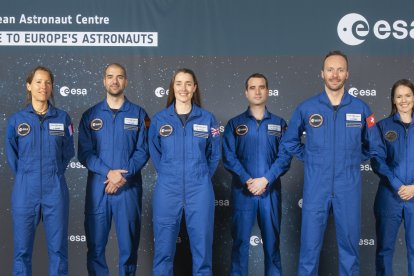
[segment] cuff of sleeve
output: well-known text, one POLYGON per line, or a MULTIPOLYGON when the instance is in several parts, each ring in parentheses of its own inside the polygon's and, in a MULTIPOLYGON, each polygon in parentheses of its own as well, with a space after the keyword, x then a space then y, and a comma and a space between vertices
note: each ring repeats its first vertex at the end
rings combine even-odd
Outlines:
POLYGON ((107 167, 103 167, 101 170, 101 174, 105 176, 105 178, 108 174, 110 170, 111 169, 107 167))
POLYGON ((392 178, 394 179, 390 179, 390 182, 392 186, 395 190, 396 191, 400 190, 399 189, 403 184, 401 180, 400 180, 396 177, 392 178))
POLYGON ((252 177, 246 173, 242 175, 241 174, 240 179, 243 185, 247 183, 246 182, 252 177))
POLYGON ((268 184, 271 185, 271 183, 272 183, 276 180, 276 176, 272 173, 269 171, 263 176, 268 180, 268 184))

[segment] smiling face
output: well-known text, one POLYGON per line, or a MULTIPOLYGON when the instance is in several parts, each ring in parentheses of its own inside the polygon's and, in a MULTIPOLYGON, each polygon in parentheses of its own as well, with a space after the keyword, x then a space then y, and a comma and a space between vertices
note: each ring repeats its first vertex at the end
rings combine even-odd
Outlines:
POLYGON ((266 84, 266 80, 263 78, 259 78, 253 77, 249 79, 247 84, 247 88, 245 92, 246 97, 250 105, 256 106, 260 106, 265 105, 266 101, 267 101, 268 95, 269 92, 266 84))
POLYGON ((53 86, 52 80, 50 75, 49 72, 39 69, 40 70, 36 70, 30 83, 28 82, 26 83, 26 87, 27 91, 31 93, 31 98, 32 104, 34 101, 39 102, 47 102, 51 96, 52 92, 53 86))
POLYGON ((191 74, 187 73, 179 72, 175 77, 173 85, 174 93, 176 101, 183 103, 191 103, 191 100, 196 90, 197 86, 195 83, 191 74))
POLYGON ((345 82, 348 78, 349 74, 348 73, 347 63, 344 57, 337 55, 333 55, 326 58, 323 69, 321 72, 321 75, 323 79, 325 84, 325 88, 327 92, 341 92, 344 90, 344 86, 345 82))
POLYGON ((411 116, 414 105, 414 98, 413 91, 408 87, 404 85, 399 85, 395 90, 394 96, 393 98, 393 102, 397 110, 401 115, 403 113, 410 114, 411 116))
POLYGON ((121 67, 114 65, 110 65, 106 70, 103 82, 106 89, 107 93, 108 94, 115 97, 122 95, 123 95, 124 90, 127 86, 128 82, 126 75, 124 71, 121 67))

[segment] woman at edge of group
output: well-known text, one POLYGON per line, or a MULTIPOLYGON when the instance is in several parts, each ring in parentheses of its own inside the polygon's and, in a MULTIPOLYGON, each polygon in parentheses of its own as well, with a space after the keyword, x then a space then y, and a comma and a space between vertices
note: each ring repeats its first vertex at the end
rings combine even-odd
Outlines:
POLYGON ((386 147, 387 157, 382 164, 371 160, 374 172, 377 172, 378 167, 383 166, 388 170, 387 175, 379 175, 380 179, 374 205, 374 210, 376 221, 377 249, 376 250, 376 275, 393 275, 392 268, 392 264, 395 244, 401 223, 404 222, 408 261, 408 275, 414 275, 414 202, 413 198, 414 194, 414 129, 413 120, 414 98, 414 86, 412 82, 406 79, 401 79, 394 84, 391 90, 391 106, 392 108, 390 116, 380 121, 378 124, 382 139, 386 147))
POLYGON ((211 179, 217 167, 220 157, 220 136, 217 123, 213 115, 201 107, 200 92, 195 74, 192 70, 184 68, 176 71, 170 83, 167 107, 153 116, 149 132, 149 147, 151 158, 158 176, 153 195, 154 258, 153 265, 153 275, 173 275, 173 265, 176 246, 176 240, 179 230, 183 210, 189 237, 193 263, 193 275, 212 275, 212 249, 214 226, 214 193, 211 179))
POLYGON ((70 160, 74 155, 73 128, 70 118, 67 113, 53 106, 53 88, 54 76, 49 68, 38 66, 31 71, 26 79, 27 107, 15 113, 9 118, 6 133, 6 148, 7 160, 15 178, 12 195, 12 208, 14 247, 13 275, 32 275, 32 257, 34 238, 37 225, 42 219, 46 235, 49 260, 49 275, 68 275, 68 226, 69 198, 67 185, 64 176, 65 170, 70 160))

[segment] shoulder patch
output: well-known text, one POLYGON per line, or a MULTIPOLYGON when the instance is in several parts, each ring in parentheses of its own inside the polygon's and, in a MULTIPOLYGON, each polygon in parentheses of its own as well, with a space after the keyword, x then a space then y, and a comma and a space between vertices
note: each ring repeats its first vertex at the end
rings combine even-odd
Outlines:
POLYGON ((100 130, 103 126, 103 122, 102 119, 98 118, 96 118, 91 121, 90 126, 92 130, 96 131, 100 130))
POLYGON ((159 130, 159 134, 164 137, 167 137, 171 135, 173 131, 173 127, 171 125, 167 124, 162 126, 161 126, 159 130))
POLYGON ((386 132, 384 136, 386 140, 391 142, 395 141, 398 137, 398 135, 396 131, 392 130, 391 130, 387 132, 386 132))
POLYGON ((238 125, 235 130, 236 135, 241 136, 242 136, 248 133, 248 126, 244 124, 242 125, 238 125))
POLYGON ((20 124, 19 124, 17 128, 17 132, 19 136, 25 136, 29 134, 31 130, 31 128, 29 124, 27 123, 22 123, 20 124))
POLYGON ((309 118, 309 123, 311 126, 316 128, 321 126, 322 125, 324 120, 322 116, 323 115, 317 114, 312 114, 309 118))

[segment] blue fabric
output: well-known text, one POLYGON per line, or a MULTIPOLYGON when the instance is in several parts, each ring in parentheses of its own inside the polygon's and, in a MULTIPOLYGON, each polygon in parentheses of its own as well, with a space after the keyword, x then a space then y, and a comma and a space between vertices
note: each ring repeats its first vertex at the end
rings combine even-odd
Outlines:
POLYGON ((148 117, 144 109, 132 103, 126 97, 123 105, 116 113, 112 112, 105 100, 90 108, 83 114, 79 128, 78 159, 88 170, 88 176, 85 203, 85 229, 88 248, 87 267, 90 275, 108 275, 109 273, 105 258, 105 249, 112 218, 116 228, 119 250, 119 275, 135 275, 140 233, 142 190, 142 183, 141 170, 149 159, 147 132, 145 121, 148 117), (127 181, 114 195, 106 195, 104 182, 106 181, 108 172, 110 170, 123 169, 129 171, 123 175, 127 181))
POLYGON ((282 146, 286 151, 296 155, 304 161, 304 184, 302 214, 301 244, 298 275, 317 275, 320 254, 329 211, 332 207, 334 216, 339 252, 339 275, 359 275, 360 206, 361 194, 361 178, 360 167, 361 161, 371 157, 377 159, 385 159, 385 150, 380 140, 379 133, 371 112, 367 104, 345 92, 337 111, 334 110, 325 91, 305 101, 297 107, 289 123, 288 129, 282 140, 282 146), (304 131, 306 132, 306 143, 302 143, 301 139, 304 131))
POLYGON ((289 169, 291 157, 279 151, 280 140, 285 131, 287 126, 284 120, 266 110, 263 118, 259 125, 249 110, 231 119, 226 126, 223 138, 223 164, 232 174, 232 213, 232 235, 233 241, 231 275, 248 275, 248 262, 251 231, 257 216, 259 226, 262 234, 265 260, 265 275, 281 275, 282 271, 280 258, 279 241, 281 214, 281 205, 280 196, 281 184, 279 176, 289 169), (251 178, 258 178, 265 177, 269 183, 265 192, 259 196, 253 196, 246 187, 246 181, 251 178))
POLYGON ((158 175, 153 197, 154 258, 153 265, 153 275, 173 275, 173 265, 176 241, 179 230, 182 213, 184 209, 187 231, 189 236, 193 262, 193 275, 212 275, 212 249, 214 226, 214 193, 211 179, 217 167, 220 157, 220 137, 216 120, 212 114, 194 104, 186 124, 183 126, 172 105, 153 116, 149 132, 149 147, 152 160, 158 175))
POLYGON ((386 148, 387 157, 386 160, 372 160, 372 166, 374 171, 379 175, 380 179, 374 205, 374 211, 376 219, 377 246, 376 255, 376 271, 377 275, 393 275, 392 270, 392 262, 396 240, 401 223, 404 221, 406 236, 406 240, 408 263, 408 275, 414 274, 414 238, 413 234, 414 228, 414 200, 403 201, 398 194, 398 190, 401 185, 414 185, 414 127, 412 123, 406 130, 400 119, 399 112, 391 116, 382 120, 378 124, 382 140, 386 148), (380 168, 386 168, 382 171, 379 171, 380 168))
POLYGON ((68 219, 69 201, 68 190, 64 175, 67 166, 70 160, 74 155, 73 128, 69 117, 67 113, 54 107, 49 103, 49 109, 41 122, 33 109, 32 105, 12 115, 8 121, 6 136, 6 147, 7 159, 15 178, 12 196, 12 210, 14 234, 14 262, 13 267, 14 275, 31 275, 32 270, 31 262, 35 232, 39 221, 43 220, 48 245, 49 265, 50 275, 68 275, 68 247, 67 243, 68 233, 68 219))

